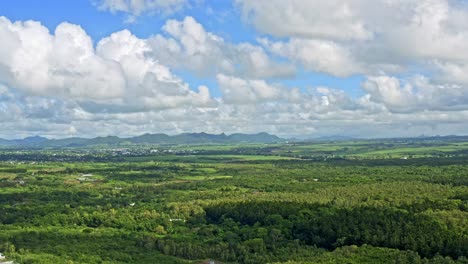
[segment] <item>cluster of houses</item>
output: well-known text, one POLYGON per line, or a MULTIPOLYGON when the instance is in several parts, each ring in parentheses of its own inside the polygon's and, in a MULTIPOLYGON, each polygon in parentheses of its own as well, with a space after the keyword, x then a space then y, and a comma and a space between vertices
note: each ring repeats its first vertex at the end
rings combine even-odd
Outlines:
POLYGON ((110 150, 112 156, 138 155, 157 154, 195 154, 199 152, 200 151, 194 150, 188 150, 184 149, 180 150, 176 149, 142 149, 122 148, 116 148, 110 150))

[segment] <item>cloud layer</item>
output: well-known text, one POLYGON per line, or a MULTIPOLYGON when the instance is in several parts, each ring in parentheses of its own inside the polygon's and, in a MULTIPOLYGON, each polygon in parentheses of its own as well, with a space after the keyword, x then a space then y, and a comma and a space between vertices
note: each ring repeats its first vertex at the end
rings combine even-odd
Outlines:
MULTIPOLYGON (((240 12, 245 23, 254 27, 259 33, 257 40, 250 42, 235 42, 208 30, 191 15, 179 19, 169 18, 155 34, 145 38, 138 37, 128 30, 115 32, 101 39, 92 39, 86 31, 78 25, 64 22, 51 30, 36 21, 13 21, 0 16, 0 105, 1 138, 37 134, 59 137, 74 135, 91 136, 112 134, 124 136, 159 132, 174 133, 203 131, 213 133, 256 132, 265 131, 284 136, 308 137, 335 134, 369 137, 406 136, 424 134, 466 134, 468 126, 468 51, 468 6, 461 1, 443 0, 391 0, 323 1, 237 0, 234 7, 240 12), (358 88, 360 93, 352 93, 343 87, 334 87, 287 84, 298 75, 321 73, 339 79, 358 75, 364 80, 358 88), (212 80, 209 84, 192 86, 186 75, 201 80, 212 80)), ((170 14, 187 6, 187 2, 182 0, 148 1, 105 0, 96 3, 100 9, 115 12, 123 12, 135 17, 145 14, 170 14)))

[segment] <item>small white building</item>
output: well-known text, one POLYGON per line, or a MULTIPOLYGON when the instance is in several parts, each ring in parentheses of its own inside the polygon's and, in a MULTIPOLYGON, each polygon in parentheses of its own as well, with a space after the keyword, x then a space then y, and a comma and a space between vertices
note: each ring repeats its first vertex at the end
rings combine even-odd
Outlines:
POLYGON ((172 222, 186 222, 186 220, 185 219, 175 218, 170 218, 169 221, 172 222))

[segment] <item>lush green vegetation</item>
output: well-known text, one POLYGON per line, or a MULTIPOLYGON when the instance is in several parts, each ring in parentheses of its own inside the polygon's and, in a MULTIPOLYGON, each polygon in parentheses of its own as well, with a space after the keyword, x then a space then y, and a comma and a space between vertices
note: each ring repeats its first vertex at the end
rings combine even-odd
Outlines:
POLYGON ((228 263, 468 263, 468 144, 460 139, 448 140, 449 139, 360 141, 270 144, 133 146, 125 149, 52 148, 34 149, 3 149, 0 153, 0 252, 18 263, 199 263, 211 259, 228 263))

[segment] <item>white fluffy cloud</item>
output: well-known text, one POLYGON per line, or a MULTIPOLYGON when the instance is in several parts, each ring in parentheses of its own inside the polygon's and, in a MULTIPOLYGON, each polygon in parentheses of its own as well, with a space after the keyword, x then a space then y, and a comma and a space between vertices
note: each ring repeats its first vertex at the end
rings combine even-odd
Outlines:
POLYGON ((330 39, 340 41, 353 40, 357 41, 382 40, 388 41, 395 40, 393 44, 410 48, 414 48, 416 43, 425 43, 426 45, 419 50, 420 54, 446 53, 448 57, 453 57, 453 53, 450 48, 461 48, 462 41, 466 39, 468 15, 467 7, 463 5, 463 1, 437 0, 361 0, 351 1, 331 0, 326 2, 318 0, 293 0, 289 1, 275 0, 236 0, 246 19, 254 24, 262 32, 276 36, 286 37, 330 39), (406 38, 407 42, 399 41, 406 38), (451 44, 447 46, 440 43, 451 44))
POLYGON ((230 76, 219 74, 217 78, 221 92, 222 91, 225 102, 232 104, 245 104, 258 103, 264 101, 269 101, 277 100, 280 96, 284 95, 279 88, 268 84, 262 80, 246 80, 230 76))
POLYGON ((122 67, 127 83, 129 90, 125 104, 134 103, 138 106, 148 109, 172 107, 191 105, 194 106, 202 106, 210 104, 211 100, 208 88, 203 86, 199 87, 199 92, 195 93, 180 79, 173 75, 167 67, 146 56, 151 49, 145 40, 139 39, 126 30, 112 34, 110 37, 101 40, 97 45, 97 53, 104 58, 110 60, 117 62, 122 67))
POLYGON ((359 7, 362 7, 364 1, 360 0, 351 2, 347 1, 333 0, 326 1, 314 0, 292 0, 288 1, 278 0, 237 0, 246 19, 250 20, 260 31, 280 37, 320 37, 336 39, 367 39, 372 37, 372 33, 366 27, 365 21, 361 20, 359 7))
POLYGON ((190 89, 187 84, 171 73, 170 69, 145 55, 150 49, 145 40, 139 39, 126 30, 115 33, 99 42, 95 51, 91 39, 81 27, 67 23, 62 23, 56 29, 53 35, 40 23, 31 21, 13 23, 3 17, 0 20, 0 36, 4 41, 5 45, 0 48, 0 71, 1 81, 8 86, 13 87, 27 94, 42 96, 51 96, 77 100, 81 102, 91 101, 97 104, 121 106, 121 110, 127 109, 133 111, 167 108, 190 105, 195 106, 203 106, 212 103, 208 89, 202 86, 195 92, 190 89))
POLYGON ((344 77, 347 76, 365 71, 362 66, 353 58, 353 55, 350 50, 331 41, 311 39, 300 39, 294 38, 286 42, 276 42, 272 43, 266 39, 262 39, 261 42, 270 50, 277 55, 288 58, 293 61, 297 62, 304 66, 307 70, 318 72, 330 73, 336 76, 344 77))
POLYGON ((455 78, 464 82, 464 78, 452 65, 466 65, 468 61, 466 46, 468 42, 468 7, 463 1, 439 0, 408 0, 404 1, 372 0, 340 1, 298 0, 287 1, 275 0, 236 0, 245 18, 262 32, 274 37, 283 37, 287 39, 268 45, 273 52, 300 63, 310 70, 326 72, 339 77, 355 73, 368 74, 400 72, 415 65, 420 65, 428 69, 438 71, 440 67, 434 67, 434 60, 439 64, 448 65, 439 74, 447 74, 446 78, 455 78))
MULTIPOLYGON (((344 134, 354 136, 381 137, 419 135, 423 132, 427 134, 464 134, 468 120, 468 111, 461 109, 449 112, 443 109, 426 111, 419 105, 411 111, 403 112, 392 111, 386 102, 380 103, 369 95, 354 99, 341 90, 337 90, 324 87, 317 87, 306 92, 295 89, 288 89, 271 83, 255 80, 245 80, 229 76, 219 76, 229 83, 238 83, 240 88, 260 97, 247 103, 238 98, 227 95, 214 107, 191 107, 187 103, 186 107, 166 108, 150 111, 90 111, 80 103, 73 100, 26 95, 14 89, 4 87, 0 89, 0 119, 2 123, 1 137, 17 137, 37 134, 53 137, 111 135, 130 136, 145 133, 164 132, 172 134, 186 132, 232 133, 236 132, 251 133, 265 131, 283 136, 306 136, 344 134), (15 135, 11 135, 10 131, 15 131, 15 135), (266 93, 258 96, 259 92, 266 93)), ((402 83, 393 88, 401 90, 402 83)))
POLYGON ((421 76, 417 76, 413 78, 408 82, 404 82, 394 77, 384 76, 368 77, 363 86, 364 90, 368 91, 370 100, 385 105, 391 112, 407 112, 411 113, 419 111, 453 111, 468 110, 468 88, 455 84, 435 84, 425 77, 421 76))
POLYGON ((228 74, 234 74, 246 77, 255 78, 283 77, 294 75, 295 70, 290 64, 282 63, 278 63, 271 59, 262 47, 253 45, 249 43, 232 44, 227 42, 221 37, 205 30, 205 28, 192 17, 188 16, 181 21, 175 20, 168 20, 162 29, 170 36, 156 35, 149 39, 148 41, 152 49, 151 55, 161 62, 172 67, 186 69, 192 71, 201 76, 214 75, 219 73, 228 74))
POLYGON ((95 55, 90 37, 78 26, 66 23, 61 24, 56 28, 54 36, 50 34, 47 28, 36 22, 30 21, 13 23, 4 17, 0 17, 0 37, 3 43, 0 49, 0 75, 6 84, 30 93, 40 95, 66 95, 79 98, 83 97, 96 99, 105 98, 113 98, 122 96, 125 86, 125 81, 122 75, 121 68, 115 63, 95 55))

